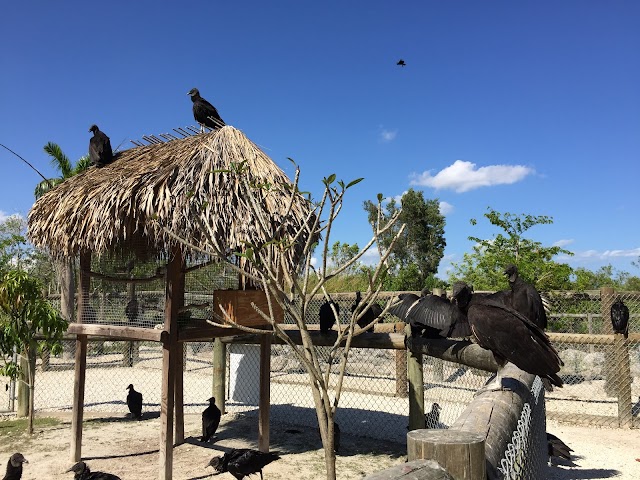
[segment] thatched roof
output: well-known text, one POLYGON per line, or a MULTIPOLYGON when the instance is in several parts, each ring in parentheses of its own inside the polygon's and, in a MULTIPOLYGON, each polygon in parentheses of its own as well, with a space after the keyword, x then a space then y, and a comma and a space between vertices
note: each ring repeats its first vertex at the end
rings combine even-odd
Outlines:
MULTIPOLYGON (((84 250, 99 254, 120 250, 150 249, 155 253, 164 253, 173 242, 159 226, 163 226, 197 246, 206 247, 207 241, 197 218, 203 219, 217 242, 229 251, 242 251, 247 242, 258 244, 268 240, 269 234, 256 228, 256 220, 248 204, 246 187, 231 170, 241 162, 245 162, 246 174, 254 185, 291 185, 290 180, 278 166, 240 131, 227 126, 219 130, 169 142, 135 148, 118 153, 110 165, 100 168, 94 167, 61 183, 36 201, 29 214, 29 236, 34 245, 45 248, 55 255, 76 255, 84 250)), ((310 207, 309 202, 301 196, 296 197, 293 208, 287 214, 285 196, 281 189, 253 188, 275 231, 279 226, 281 232, 293 232, 307 217, 310 207)), ((288 263, 297 262, 296 258, 288 258, 288 263)))

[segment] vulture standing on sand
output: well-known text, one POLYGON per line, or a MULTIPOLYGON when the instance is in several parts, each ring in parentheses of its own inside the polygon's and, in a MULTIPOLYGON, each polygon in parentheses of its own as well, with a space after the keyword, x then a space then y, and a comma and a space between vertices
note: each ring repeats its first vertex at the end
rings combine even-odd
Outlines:
POLYGON ((127 388, 129 392, 127 396, 127 404, 130 411, 133 416, 139 420, 142 416, 142 411, 143 397, 141 393, 135 390, 131 383, 127 388))
MULTIPOLYGON (((373 303, 373 304, 369 306, 359 319, 357 320, 357 324, 362 330, 370 324, 382 314, 382 308, 377 303, 373 303)), ((351 312, 357 311, 356 310, 361 301, 361 292, 357 291, 354 305, 351 308, 351 312)), ((372 333, 374 330, 374 325, 372 324, 367 331, 372 333)), ((381 318, 378 323, 382 321, 381 318)))
POLYGON ((326 300, 321 306, 319 310, 319 318, 320 330, 322 333, 326 333, 330 331, 335 322, 339 315, 339 305, 335 302, 326 300), (335 316, 332 308, 332 304, 335 309, 335 316))
POLYGON ((611 316, 612 326, 615 333, 627 335, 628 333, 629 309, 623 302, 619 297, 611 306, 611 316))
POLYGON ((209 442, 215 433, 219 425, 221 417, 221 412, 215 403, 215 396, 208 399, 209 405, 202 413, 202 435, 201 442, 209 442))
POLYGON ((216 474, 227 472, 231 473, 237 480, 241 480, 246 477, 255 473, 260 473, 260 478, 263 479, 262 468, 272 462, 280 458, 278 454, 274 452, 262 452, 250 449, 231 449, 222 456, 213 457, 207 465, 212 467, 216 470, 216 474))
POLYGON ((507 275, 512 294, 510 299, 512 308, 519 312, 542 329, 547 328, 547 318, 542 299, 539 293, 534 286, 526 282, 519 276, 517 267, 510 263, 503 272, 507 275))
POLYGON ((553 458, 559 458, 571 461, 571 453, 573 450, 569 447, 560 439, 554 435, 547 432, 546 434, 547 440, 548 451, 549 461, 553 458))
POLYGON ((23 464, 28 462, 25 458, 21 453, 14 453, 10 458, 7 464, 6 473, 2 480, 20 480, 22 476, 23 464))
POLYGON ((563 364, 557 352, 553 347, 544 331, 525 316, 504 302, 502 291, 492 295, 482 296, 473 295, 472 289, 465 282, 457 282, 453 288, 453 298, 462 312, 466 314, 472 332, 480 346, 491 351, 499 367, 494 381, 486 388, 492 390, 502 389, 502 369, 507 362, 511 362, 522 370, 538 376, 556 386, 562 387, 562 380, 557 374, 563 364))
POLYGON ((218 129, 226 125, 225 123, 221 118, 216 108, 206 100, 200 96, 199 90, 196 88, 192 88, 188 93, 193 103, 193 112, 194 118, 201 126, 201 132, 204 132, 204 126, 208 127, 212 129, 218 129))
POLYGON ((102 167, 110 163, 113 158, 112 150, 109 137, 107 137, 95 124, 88 130, 94 134, 89 143, 89 156, 92 164, 98 167, 102 167))
POLYGON ((81 461, 72 466, 67 472, 74 472, 74 480, 122 480, 118 476, 111 474, 103 472, 91 472, 90 469, 86 463, 81 461))

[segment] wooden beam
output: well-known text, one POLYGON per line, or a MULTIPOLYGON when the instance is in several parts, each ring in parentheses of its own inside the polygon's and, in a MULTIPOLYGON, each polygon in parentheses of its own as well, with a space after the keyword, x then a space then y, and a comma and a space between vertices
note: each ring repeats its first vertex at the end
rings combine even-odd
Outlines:
POLYGON ((245 334, 245 332, 238 329, 217 327, 212 325, 201 319, 189 319, 186 324, 179 329, 178 334, 178 342, 197 341, 203 341, 207 342, 214 338, 245 334))
POLYGON ((270 370, 271 348, 271 341, 272 335, 262 335, 260 345, 260 378, 259 421, 259 428, 258 449, 263 452, 269 452, 270 434, 269 426, 270 412, 270 370))
POLYGON ((86 324, 75 323, 68 326, 67 333, 89 336, 97 336, 113 340, 131 340, 148 341, 163 342, 167 336, 167 331, 148 328, 112 325, 86 324))
POLYGON ((496 372, 498 367, 492 353, 476 344, 469 341, 446 339, 427 339, 420 337, 413 337, 407 336, 407 349, 444 360, 491 372, 496 372))
MULTIPOLYGON (((395 349, 405 350, 404 338, 404 334, 398 333, 367 333, 356 336, 352 339, 351 348, 358 348, 395 349)), ((318 330, 310 330, 309 334, 315 346, 333 346, 337 339, 337 332, 322 333, 318 330)), ((222 337, 222 341, 226 343, 255 344, 259 344, 260 340, 261 334, 250 334, 231 337, 222 337)), ((299 330, 287 330, 286 332, 290 339, 298 345, 301 345, 301 336, 299 330)), ((273 334, 272 343, 283 344, 283 340, 273 334)))
POLYGON ((615 340, 613 334, 581 334, 567 333, 547 332, 547 334, 552 343, 572 343, 586 345, 613 345, 615 340))
POLYGON ((87 337, 84 335, 79 335, 76 342, 75 363, 74 393, 73 397, 72 416, 71 425, 72 435, 70 448, 71 452, 71 461, 75 463, 81 460, 82 435, 83 431, 82 428, 83 418, 86 370, 87 344, 87 337))
POLYGON ((175 384, 175 437, 174 441, 175 445, 181 445, 184 441, 184 367, 184 344, 178 343, 176 346, 174 354, 175 384))

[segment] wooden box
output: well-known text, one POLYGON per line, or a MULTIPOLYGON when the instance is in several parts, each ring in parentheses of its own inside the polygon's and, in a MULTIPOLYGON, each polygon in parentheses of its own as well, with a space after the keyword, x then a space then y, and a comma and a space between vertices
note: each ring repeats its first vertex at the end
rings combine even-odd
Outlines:
MULTIPOLYGON (((222 315, 219 304, 235 322, 241 325, 256 328, 267 326, 269 325, 252 306, 252 303, 259 307, 263 312, 269 315, 269 308, 265 292, 261 290, 215 290, 213 296, 213 306, 216 314, 222 315)), ((284 315, 282 309, 274 299, 272 303, 276 323, 282 323, 284 319, 284 315)))

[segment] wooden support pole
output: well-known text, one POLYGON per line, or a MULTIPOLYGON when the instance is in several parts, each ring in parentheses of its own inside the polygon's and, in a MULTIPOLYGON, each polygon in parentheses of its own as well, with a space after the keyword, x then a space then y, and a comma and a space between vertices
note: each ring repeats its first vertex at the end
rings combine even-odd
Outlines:
POLYGON ((623 334, 614 334, 615 338, 615 342, 613 348, 613 365, 616 376, 615 386, 617 391, 618 407, 618 426, 621 428, 632 428, 633 424, 633 417, 632 410, 633 406, 632 395, 632 381, 628 341, 623 334))
MULTIPOLYGON (((409 384, 409 430, 424 429, 425 425, 424 410, 424 390, 423 361, 422 354, 409 350, 407 352, 407 376, 409 384)), ((405 332, 408 338, 410 336, 410 327, 407 325, 405 332)))
POLYGON ((77 462, 81 460, 82 435, 83 431, 82 427, 83 419, 84 402, 86 369, 87 341, 87 335, 78 335, 75 348, 75 368, 74 391, 71 426, 72 434, 70 449, 71 455, 71 462, 77 462))
POLYGON ((259 422, 259 428, 258 449, 263 452, 269 452, 269 428, 270 406, 270 369, 271 347, 271 335, 261 335, 260 352, 260 377, 259 422))
POLYGON ((220 338, 215 338, 213 346, 213 373, 212 396, 216 398, 215 402, 222 414, 225 414, 225 403, 226 397, 225 393, 226 381, 226 344, 221 341, 220 338))
POLYGON ((396 397, 406 398, 408 394, 407 385, 407 350, 396 350, 395 354, 396 388, 396 397))
POLYGON ((454 480, 486 480, 485 451, 485 440, 483 434, 454 430, 441 430, 421 429, 412 431, 407 434, 407 449, 409 462, 421 459, 434 460, 446 470, 454 480))
MULTIPOLYGON (((615 290, 611 287, 602 287, 600 290, 602 327, 605 334, 613 334, 613 330, 610 311, 615 298, 615 290)), ((615 396, 618 392, 615 384, 617 373, 614 363, 615 360, 612 347, 605 347, 605 362, 604 366, 605 382, 604 388, 607 396, 615 396)))
POLYGON ((173 463, 173 439, 175 394, 176 350, 178 348, 177 337, 178 323, 177 325, 179 301, 182 273, 182 253, 179 246, 173 246, 172 251, 172 256, 167 268, 166 281, 165 312, 165 330, 167 334, 163 343, 161 411, 161 432, 159 461, 160 471, 159 476, 160 480, 171 480, 173 463))
POLYGON ((184 440, 184 370, 183 366, 185 358, 184 348, 187 344, 177 343, 175 350, 175 363, 174 367, 175 371, 175 436, 174 443, 177 445, 183 444, 184 440))

